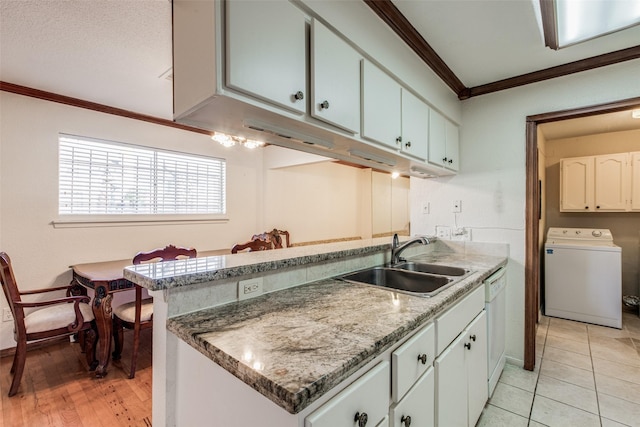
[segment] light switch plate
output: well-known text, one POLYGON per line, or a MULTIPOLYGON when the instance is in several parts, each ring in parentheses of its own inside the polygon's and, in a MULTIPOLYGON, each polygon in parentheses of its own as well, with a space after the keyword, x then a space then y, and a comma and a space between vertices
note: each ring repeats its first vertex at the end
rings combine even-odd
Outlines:
POLYGON ((430 212, 430 202, 426 201, 422 203, 422 213, 425 214, 429 214, 430 212))
POLYGON ((460 213, 461 211, 461 200, 455 200, 453 203, 452 208, 452 212, 455 213, 460 213))
POLYGON ((5 322, 12 322, 13 320, 13 316, 10 308, 4 308, 3 311, 2 321, 5 322))

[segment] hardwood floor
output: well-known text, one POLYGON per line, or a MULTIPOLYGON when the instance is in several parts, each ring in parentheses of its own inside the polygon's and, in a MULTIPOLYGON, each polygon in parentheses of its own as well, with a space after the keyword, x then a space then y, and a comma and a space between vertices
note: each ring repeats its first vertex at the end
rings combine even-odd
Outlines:
POLYGON ((151 329, 142 331, 135 379, 128 379, 126 371, 130 365, 132 331, 125 331, 125 340, 122 361, 110 363, 108 376, 98 379, 88 370, 85 357, 77 343, 59 342, 29 351, 27 355, 25 370, 18 393, 10 399, 7 395, 12 377, 10 370, 13 357, 0 357, 0 427, 82 426, 87 427, 151 426, 151 396, 152 392, 151 343, 151 329))

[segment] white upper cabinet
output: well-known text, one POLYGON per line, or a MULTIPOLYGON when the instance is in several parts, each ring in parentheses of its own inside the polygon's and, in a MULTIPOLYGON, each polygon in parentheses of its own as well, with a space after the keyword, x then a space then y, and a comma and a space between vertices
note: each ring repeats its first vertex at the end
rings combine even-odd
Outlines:
POLYGON ((630 154, 631 172, 631 210, 636 211, 640 211, 640 152, 635 152, 630 154))
POLYGON ((401 122, 401 86, 387 74, 368 61, 363 59, 362 64, 362 137, 391 148, 398 149, 401 138, 402 127, 401 122))
POLYGON ((577 158, 561 159, 560 164, 560 184, 561 188, 560 195, 560 210, 580 212, 589 211, 594 209, 594 168, 593 157, 581 157, 577 158))
POLYGON ((402 117, 401 148, 404 153, 426 160, 428 152, 428 138, 429 124, 428 120, 429 112, 429 106, 403 87, 401 91, 401 97, 402 107, 401 111, 402 117))
POLYGON ((632 209, 632 194, 634 183, 633 168, 630 164, 633 160, 633 156, 628 153, 618 153, 605 155, 560 159, 560 211, 565 212, 624 212, 632 209))
POLYGON ((622 153, 620 154, 613 154, 595 157, 595 205, 596 211, 626 211, 629 199, 628 154, 622 153))
POLYGON ((346 42, 328 29, 317 20, 313 18, 311 25, 311 116, 346 130, 354 134, 359 133, 360 123, 360 62, 362 58, 360 54, 346 42))
POLYGON ((434 110, 430 110, 429 115, 429 122, 428 159, 429 163, 455 171, 459 171, 459 132, 458 127, 434 110))
POLYGON ((306 113, 306 23, 304 14, 290 2, 274 1, 226 1, 226 83, 228 87, 250 94, 261 99, 300 113, 306 113))
POLYGON ((371 63, 364 59, 362 69, 362 137, 426 161, 429 130, 429 106, 388 75, 371 63))

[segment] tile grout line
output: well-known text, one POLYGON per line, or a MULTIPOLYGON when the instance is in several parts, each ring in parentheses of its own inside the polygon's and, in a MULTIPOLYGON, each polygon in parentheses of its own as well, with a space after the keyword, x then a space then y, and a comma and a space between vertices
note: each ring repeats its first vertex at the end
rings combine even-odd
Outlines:
POLYGON ((602 427, 602 417, 600 405, 600 401, 598 388, 598 384, 596 380, 595 371, 595 366, 592 353, 591 346, 591 336, 587 325, 587 339, 589 351, 589 357, 591 361, 592 373, 594 383, 596 398, 596 402, 598 411, 598 415, 601 427, 602 427))
MULTIPOLYGON (((550 322, 547 322, 545 331, 544 336, 544 342, 540 359, 540 366, 538 367, 538 371, 536 377, 536 381, 535 386, 533 392, 533 397, 529 413, 528 421, 527 425, 531 425, 533 408, 537 394, 537 390, 538 384, 540 377, 541 371, 541 367, 544 359, 544 355, 546 348, 550 322)), ((539 423, 535 419, 534 422, 539 423)))

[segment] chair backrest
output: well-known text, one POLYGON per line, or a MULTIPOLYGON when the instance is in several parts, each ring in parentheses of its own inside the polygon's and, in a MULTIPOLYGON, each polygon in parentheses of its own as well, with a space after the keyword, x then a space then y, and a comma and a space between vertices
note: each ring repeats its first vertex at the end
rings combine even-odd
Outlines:
POLYGON ((259 234, 253 235, 250 241, 242 244, 237 244, 232 247, 231 252, 233 254, 246 249, 253 251, 276 249, 283 248, 282 236, 285 236, 285 247, 290 247, 289 235, 288 231, 273 229, 273 230, 259 234))
POLYGON ((169 245, 164 248, 160 248, 145 252, 140 252, 135 255, 133 259, 133 264, 140 264, 141 262, 150 261, 157 259, 161 259, 162 261, 175 260, 179 257, 195 258, 197 255, 196 249, 192 248, 187 248, 177 247, 173 245, 169 245))
POLYGON ((0 252, 0 281, 6 298, 9 304, 12 313, 16 321, 22 320, 24 317, 24 313, 22 307, 16 307, 14 302, 21 302, 20 293, 18 289, 14 274, 12 269, 11 262, 9 255, 4 252, 0 252))

